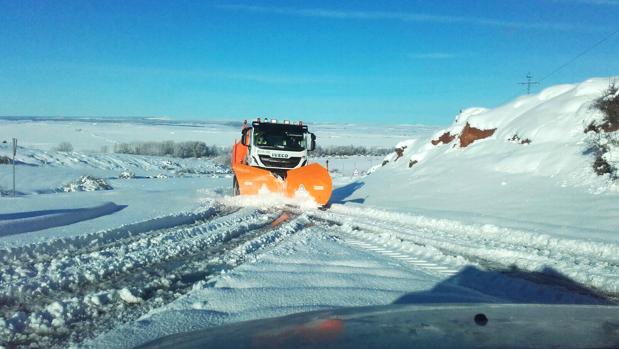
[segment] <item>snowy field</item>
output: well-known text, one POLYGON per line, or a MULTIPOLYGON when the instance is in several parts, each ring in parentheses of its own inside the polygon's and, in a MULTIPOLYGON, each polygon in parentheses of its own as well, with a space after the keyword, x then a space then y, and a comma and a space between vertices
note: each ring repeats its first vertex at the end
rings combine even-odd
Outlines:
MULTIPOLYGON (((619 188, 613 175, 596 175, 590 149, 593 134, 583 132, 587 124, 601 116, 589 107, 609 82, 605 79, 594 79, 578 84, 551 87, 536 95, 524 96, 496 109, 471 108, 464 111, 446 128, 406 125, 384 127, 361 125, 318 125, 312 129, 321 145, 362 145, 395 148, 388 157, 337 157, 313 159, 329 166, 335 185, 329 209, 319 209, 304 201, 287 201, 272 197, 230 197, 232 175, 224 159, 185 159, 100 153, 101 147, 119 142, 162 140, 199 140, 211 145, 230 145, 238 135, 238 126, 224 123, 181 123, 162 120, 0 120, 0 140, 19 137, 17 198, 8 196, 12 181, 10 165, 0 165, 0 218, 0 346, 130 348, 166 335, 240 321, 336 307, 412 303, 468 303, 616 304, 619 296, 619 188), (74 145, 74 152, 58 152, 51 149, 64 140, 74 145)), ((9 145, 0 143, 0 157, 10 154, 9 145)), ((617 149, 609 147, 610 163, 617 149)))
MULTIPOLYGON (((124 119, 86 118, 81 119, 23 118, 0 117, 0 141, 17 137, 24 146, 44 150, 50 150, 61 142, 70 142, 78 151, 100 151, 103 146, 113 147, 114 143, 140 141, 202 141, 209 145, 231 146, 234 140, 240 138, 240 130, 243 120, 236 122, 182 122, 169 120, 128 118, 124 119)), ((367 147, 389 147, 403 139, 425 136, 439 129, 434 126, 412 125, 318 124, 310 123, 311 131, 317 134, 320 146, 341 145, 363 145, 367 147)))

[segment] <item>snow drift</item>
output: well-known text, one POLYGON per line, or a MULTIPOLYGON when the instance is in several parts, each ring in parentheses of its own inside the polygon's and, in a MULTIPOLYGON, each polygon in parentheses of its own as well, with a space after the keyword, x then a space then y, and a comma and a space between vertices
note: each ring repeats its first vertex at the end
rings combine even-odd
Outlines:
MULTIPOLYGON (((594 170, 595 153, 592 149, 594 139, 599 138, 600 134, 585 131, 588 125, 602 118, 602 113, 591 106, 609 87, 608 79, 591 79, 578 84, 559 85, 548 88, 535 95, 523 96, 494 109, 470 108, 461 112, 451 125, 428 138, 399 142, 394 153, 386 157, 381 168, 363 180, 365 184, 349 198, 362 198, 366 204, 425 214, 439 213, 443 217, 449 212, 458 219, 488 222, 512 223, 519 228, 553 230, 563 234, 580 235, 583 230, 612 232, 619 228, 617 196, 618 187, 611 175, 598 176, 594 170)), ((605 159, 619 158, 617 149, 611 148, 605 159)))
MULTIPOLYGON (((593 101, 600 97, 608 85, 608 79, 591 79, 579 84, 554 86, 546 89, 536 95, 524 96, 495 109, 471 108, 462 111, 451 126, 438 132, 425 142, 405 142, 409 146, 404 148, 405 155, 419 163, 418 168, 425 162, 431 167, 440 161, 456 161, 462 158, 485 158, 484 168, 492 171, 510 173, 524 173, 552 177, 559 175, 565 178, 571 178, 571 184, 580 184, 593 173, 590 169, 592 160, 587 154, 587 140, 589 136, 584 131, 589 123, 601 117, 600 112, 592 108, 593 101), (459 149, 473 147, 474 149, 459 149)), ((402 142, 396 146, 396 154, 402 156, 399 149, 402 142)), ((393 154, 385 160, 394 159, 393 154)))

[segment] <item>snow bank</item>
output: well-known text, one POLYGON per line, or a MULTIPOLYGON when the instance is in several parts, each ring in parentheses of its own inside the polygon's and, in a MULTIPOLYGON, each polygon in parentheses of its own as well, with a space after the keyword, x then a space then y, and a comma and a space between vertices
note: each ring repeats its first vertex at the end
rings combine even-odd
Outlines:
MULTIPOLYGON (((423 162, 432 167, 447 165, 455 169, 462 167, 462 162, 474 162, 489 171, 497 172, 530 174, 566 180, 571 185, 583 185, 598 184, 591 168, 592 158, 587 155, 587 139, 591 137, 583 131, 591 121, 600 117, 599 112, 591 108, 592 102, 601 95, 608 86, 608 79, 591 79, 579 84, 554 86, 546 89, 535 95, 523 96, 495 109, 471 108, 462 111, 451 126, 434 134, 430 140, 422 142, 401 142, 395 147, 404 150, 402 155, 397 151, 385 158, 391 162, 400 155, 420 163, 416 168, 423 166, 423 162), (471 136, 471 132, 478 135, 471 136)), ((399 167, 406 166, 408 160, 391 166, 399 167)))
MULTIPOLYGON (((505 225, 516 228, 577 237, 615 240, 612 233, 619 230, 617 185, 610 176, 597 176, 592 167, 595 157, 592 153, 590 140, 594 135, 583 132, 588 124, 602 117, 600 113, 591 107, 594 100, 600 97, 608 87, 608 78, 588 80, 578 84, 552 86, 535 95, 523 96, 494 109, 470 108, 462 111, 451 126, 437 132, 430 137, 413 142, 402 142, 396 145, 402 149, 387 156, 381 168, 376 169, 372 175, 362 179, 363 185, 346 199, 350 201, 362 200, 367 205, 477 222, 505 225)), ((617 152, 612 149, 605 157, 614 157, 617 152)))
POLYGON ((107 183, 104 179, 98 178, 91 176, 82 176, 77 180, 67 184, 58 189, 60 191, 67 192, 88 191, 109 190, 113 190, 112 186, 107 183))

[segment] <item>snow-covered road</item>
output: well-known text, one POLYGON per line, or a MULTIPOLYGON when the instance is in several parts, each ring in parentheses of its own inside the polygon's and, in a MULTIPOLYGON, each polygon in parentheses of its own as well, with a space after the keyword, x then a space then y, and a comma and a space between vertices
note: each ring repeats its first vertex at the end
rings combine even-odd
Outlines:
POLYGON ((598 304, 612 302, 617 295, 619 270, 616 245, 567 240, 486 226, 479 226, 357 207, 334 205, 328 210, 304 210, 286 206, 266 208, 233 207, 210 199, 200 210, 181 213, 84 235, 71 236, 42 243, 5 248, 0 254, 0 261, 6 266, 0 275, 1 313, 6 321, 0 329, 8 347, 32 344, 42 347, 63 346, 88 340, 88 345, 98 347, 130 347, 161 335, 234 321, 340 306, 383 304, 405 299, 421 302, 456 301, 570 303, 598 304), (440 283, 445 287, 439 292, 423 293, 440 283), (124 331, 141 332, 129 342, 124 331))
MULTIPOLYGON (((160 229, 140 229, 140 225, 149 228, 155 223, 163 226, 168 223, 166 219, 91 234, 57 240, 52 243, 16 248, 0 255, 5 268, 1 275, 0 290, 3 299, 1 311, 4 318, 8 320, 3 328, 9 345, 36 343, 41 346, 65 344, 69 341, 79 341, 113 327, 119 319, 126 321, 136 318, 149 310, 160 306, 187 292, 194 283, 222 270, 234 268, 255 252, 272 244, 304 227, 308 223, 297 215, 246 208, 236 209, 209 207, 198 213, 186 214, 191 222, 160 229)), ((170 220, 182 223, 175 215, 170 220)))

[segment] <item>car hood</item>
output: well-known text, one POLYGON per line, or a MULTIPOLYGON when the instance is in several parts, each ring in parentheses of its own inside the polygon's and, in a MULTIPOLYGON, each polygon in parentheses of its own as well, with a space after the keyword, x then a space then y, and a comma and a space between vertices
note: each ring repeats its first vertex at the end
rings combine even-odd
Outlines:
POLYGON ((296 314, 282 317, 242 322, 163 337, 143 345, 138 348, 322 348, 459 348, 619 348, 619 306, 589 305, 492 304, 428 304, 422 305, 394 304, 385 306, 345 308, 296 314))

